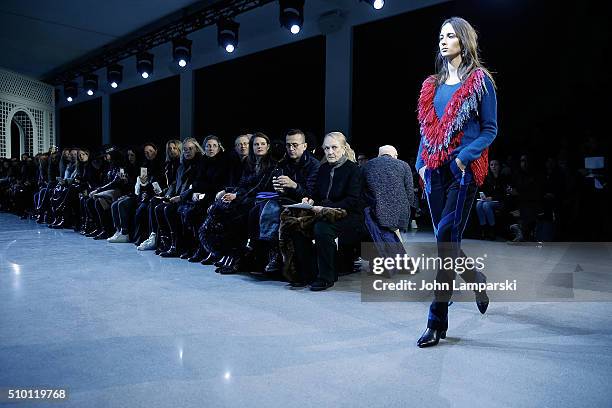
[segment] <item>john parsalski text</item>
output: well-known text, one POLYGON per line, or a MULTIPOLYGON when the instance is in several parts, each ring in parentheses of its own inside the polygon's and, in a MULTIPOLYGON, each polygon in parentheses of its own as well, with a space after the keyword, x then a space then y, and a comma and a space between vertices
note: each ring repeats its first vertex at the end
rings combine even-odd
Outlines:
MULTIPOLYGON (((376 280, 372 283, 375 291, 420 291, 424 290, 429 291, 433 290, 446 291, 451 289, 449 282, 439 282, 435 280, 431 282, 425 280, 421 280, 421 284, 417 286, 417 282, 404 279, 397 282, 386 282, 382 280, 376 280)), ((516 279, 512 281, 508 280, 504 282, 472 283, 456 281, 452 282, 452 290, 491 291, 517 291, 517 283, 516 279)))

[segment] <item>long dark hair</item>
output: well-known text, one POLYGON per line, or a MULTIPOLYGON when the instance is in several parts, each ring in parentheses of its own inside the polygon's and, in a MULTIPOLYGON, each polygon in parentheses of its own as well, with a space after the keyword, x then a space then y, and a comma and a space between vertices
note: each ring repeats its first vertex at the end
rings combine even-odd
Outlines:
POLYGON ((266 155, 257 160, 257 157, 254 152, 254 142, 256 138, 264 138, 269 146, 271 145, 270 137, 261 132, 254 133, 249 142, 249 152, 247 160, 247 163, 250 169, 258 173, 266 169, 272 165, 272 162, 270 156, 270 152, 269 148, 266 155))
MULTIPOLYGON (((485 68, 479 55, 478 42, 478 35, 476 31, 470 23, 461 17, 452 17, 445 20, 440 27, 440 32, 445 25, 450 23, 459 41, 462 61, 458 70, 459 79, 462 81, 470 75, 475 69, 481 69, 496 86, 493 78, 490 72, 485 68)), ((445 83, 449 76, 447 59, 443 56, 438 49, 435 61, 437 85, 445 83)))

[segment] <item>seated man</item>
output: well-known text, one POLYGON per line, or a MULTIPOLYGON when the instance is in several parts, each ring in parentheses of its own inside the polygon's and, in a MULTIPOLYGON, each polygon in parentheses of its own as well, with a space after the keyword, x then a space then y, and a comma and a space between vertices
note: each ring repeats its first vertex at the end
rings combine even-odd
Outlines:
POLYGON ((275 190, 279 195, 279 200, 269 200, 262 205, 259 213, 259 239, 268 243, 268 263, 265 269, 266 273, 280 272, 282 258, 278 246, 281 204, 288 201, 299 202, 305 197, 311 197, 315 185, 320 163, 307 149, 306 136, 301 130, 293 129, 286 134, 286 155, 279 163, 276 171, 273 175, 273 185, 275 190))
MULTIPOLYGON (((410 166, 405 162, 397 159, 398 155, 397 150, 392 146, 386 145, 379 148, 379 153, 378 157, 369 161, 363 168, 364 189, 363 190, 364 200, 368 206, 365 212, 366 226, 373 240, 377 245, 379 252, 392 251, 394 246, 385 246, 384 243, 401 243, 400 229, 406 229, 410 224, 411 207, 416 207, 415 196, 413 186, 413 178, 410 166)), ((380 256, 394 256, 394 254, 381 253, 380 256)))

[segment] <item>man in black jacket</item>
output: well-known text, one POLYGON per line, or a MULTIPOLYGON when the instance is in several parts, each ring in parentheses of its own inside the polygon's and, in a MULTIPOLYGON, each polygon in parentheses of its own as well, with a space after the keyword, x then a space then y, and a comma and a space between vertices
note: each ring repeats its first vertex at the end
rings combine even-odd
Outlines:
POLYGON ((263 207, 260 217, 260 228, 259 235, 261 240, 269 242, 269 261, 265 269, 266 273, 274 273, 280 271, 282 258, 278 246, 281 205, 284 202, 301 202, 302 198, 312 196, 318 173, 320 163, 307 149, 306 136, 301 130, 293 129, 286 134, 286 156, 279 164, 273 180, 274 189, 279 195, 279 200, 269 200, 263 207))

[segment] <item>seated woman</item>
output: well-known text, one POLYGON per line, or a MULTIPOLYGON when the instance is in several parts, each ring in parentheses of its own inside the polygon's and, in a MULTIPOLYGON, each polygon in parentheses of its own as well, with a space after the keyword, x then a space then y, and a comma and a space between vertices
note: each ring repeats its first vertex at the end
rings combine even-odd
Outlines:
MULTIPOLYGON (((143 200, 148 201, 149 197, 154 193, 153 183, 157 183, 159 176, 161 168, 157 161, 157 146, 151 143, 144 143, 143 148, 144 160, 139 167, 132 163, 128 165, 128 177, 130 181, 135 180, 134 192, 126 195, 120 198, 112 205, 111 210, 116 231, 114 235, 106 240, 111 243, 126 243, 131 241, 129 235, 132 229, 132 224, 138 209, 144 210, 140 205, 143 200)), ((134 232, 134 240, 136 240, 138 245, 146 238, 140 238, 143 233, 139 230, 134 232)), ((130 155, 130 151, 128 149, 128 157, 136 158, 135 154, 130 155)), ((157 193, 161 193, 161 188, 157 185, 157 193)))
POLYGON ((481 230, 481 237, 484 239, 495 240, 496 236, 495 231, 496 222, 495 211, 502 208, 505 199, 506 189, 508 185, 506 178, 500 173, 501 167, 498 160, 491 160, 489 165, 490 171, 483 182, 481 198, 476 202, 476 210, 481 230))
POLYGON ((50 199, 57 182, 57 177, 59 177, 59 173, 60 157, 56 147, 54 146, 49 150, 46 177, 46 181, 40 191, 40 195, 37 208, 39 215, 37 221, 38 224, 49 223, 51 216, 50 199))
POLYGON ((310 289, 314 291, 324 290, 334 285, 338 275, 336 264, 337 252, 335 239, 338 238, 338 247, 346 246, 357 243, 362 236, 363 222, 363 203, 361 197, 362 183, 360 169, 356 163, 355 154, 348 144, 344 135, 339 132, 332 132, 325 136, 323 146, 325 156, 319 170, 316 183, 312 197, 305 197, 302 201, 314 206, 312 210, 315 214, 319 214, 327 208, 346 210, 346 217, 331 221, 322 217, 314 223, 313 230, 316 251, 313 251, 312 238, 305 235, 302 231, 296 230, 291 233, 291 237, 295 250, 296 265, 298 278, 291 282, 292 287, 302 287, 310 283, 310 289))
POLYGON ((93 210, 97 216, 98 222, 98 229, 91 233, 86 235, 92 237, 97 240, 108 239, 112 234, 113 226, 111 212, 111 204, 127 193, 129 189, 130 184, 123 160, 123 156, 118 150, 111 148, 109 152, 110 156, 110 167, 106 175, 105 184, 97 188, 90 193, 91 201, 89 205, 94 207, 93 210))
POLYGON ((57 183, 51 195, 50 202, 51 212, 53 215, 54 222, 48 225, 49 228, 61 228, 60 225, 65 225, 63 214, 63 205, 68 191, 68 187, 73 181, 77 174, 76 168, 78 159, 78 148, 73 148, 68 150, 68 159, 59 164, 64 164, 63 172, 61 171, 62 167, 60 165, 60 173, 59 177, 62 177, 57 183))
POLYGON ((90 198, 90 192, 102 185, 107 183, 104 180, 108 170, 107 162, 104 158, 105 154, 103 153, 89 160, 83 170, 80 181, 82 187, 79 193, 80 215, 81 228, 79 232, 82 235, 86 235, 99 228, 97 225, 97 215, 95 212, 95 207, 93 207, 93 212, 87 207, 87 203, 90 198))
POLYGON ((253 207, 258 193, 273 191, 272 180, 272 171, 276 163, 269 156, 270 140, 265 134, 259 132, 254 134, 249 143, 249 155, 247 159, 241 180, 235 191, 222 191, 217 194, 217 199, 210 209, 204 222, 199 230, 200 243, 210 256, 203 260, 203 264, 214 264, 219 268, 217 272, 225 274, 235 272, 238 267, 238 260, 245 254, 248 231, 244 226, 247 225, 249 212, 253 207), (221 260, 215 262, 216 258, 221 260))
POLYGON ((203 144, 205 153, 199 173, 190 191, 192 200, 179 207, 179 211, 184 231, 188 234, 188 246, 181 258, 186 258, 191 262, 200 262, 209 255, 200 244, 197 236, 199 228, 203 222, 208 208, 215 199, 215 194, 224 188, 229 178, 229 169, 227 165, 227 159, 225 155, 224 149, 218 137, 211 135, 204 139, 203 144))
POLYGON ((169 240, 169 231, 165 232, 160 230, 155 213, 155 208, 162 203, 164 199, 168 200, 173 197, 176 185, 176 177, 180 164, 180 160, 182 149, 182 142, 178 140, 172 139, 166 143, 166 151, 164 169, 158 184, 162 187, 162 193, 155 193, 148 202, 146 217, 148 221, 148 229, 150 233, 147 239, 140 244, 137 248, 139 250, 152 250, 161 249, 156 255, 169 249, 169 244, 165 245, 169 240))
POLYGON ((189 191, 198 174, 204 152, 197 140, 193 138, 187 138, 182 144, 183 149, 182 162, 177 171, 176 182, 172 197, 165 199, 155 209, 158 225, 162 228, 166 228, 170 233, 171 244, 168 250, 159 254, 163 257, 177 257, 183 252, 180 252, 184 243, 184 233, 178 211, 179 206, 192 199, 192 197, 189 191))
MULTIPOLYGON (((154 196, 162 193, 166 183, 161 161, 159 160, 158 149, 156 145, 152 143, 146 143, 143 147, 143 151, 145 159, 141 164, 135 186, 135 201, 136 209, 134 215, 134 230, 131 241, 138 246, 150 236, 149 225, 149 209, 150 203, 154 196)), ((122 233, 127 229, 122 217, 121 222, 122 233)))
POLYGON ((77 155, 76 172, 72 182, 67 187, 67 191, 63 202, 60 207, 62 223, 54 226, 57 228, 70 228, 73 224, 77 232, 81 227, 81 216, 79 194, 88 189, 88 181, 92 176, 91 174, 92 170, 89 161, 89 150, 85 149, 79 149, 77 155))

